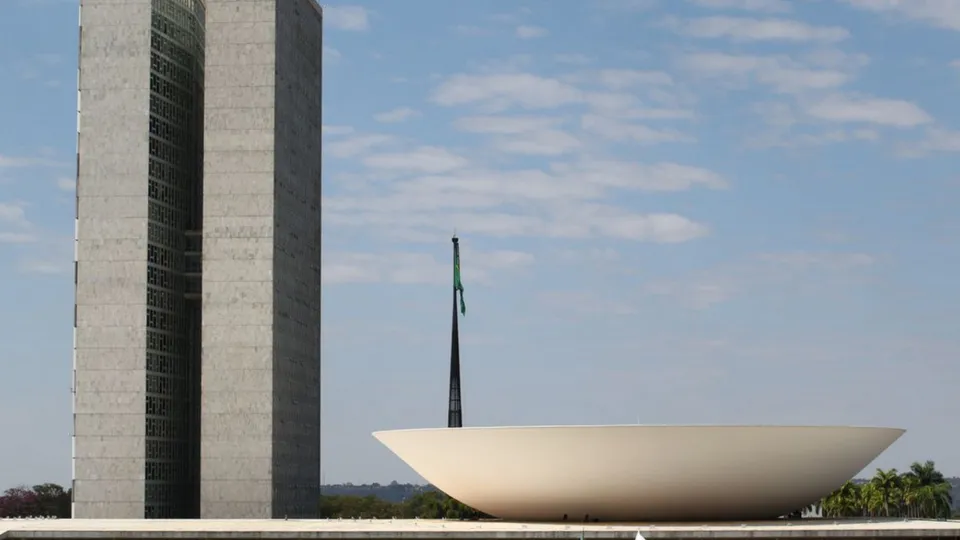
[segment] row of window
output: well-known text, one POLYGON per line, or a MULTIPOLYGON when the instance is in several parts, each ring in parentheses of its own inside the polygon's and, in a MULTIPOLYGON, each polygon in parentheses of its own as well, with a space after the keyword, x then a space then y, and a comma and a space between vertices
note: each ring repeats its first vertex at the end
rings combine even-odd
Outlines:
POLYGON ((185 301, 182 295, 175 291, 167 290, 156 287, 147 287, 147 304, 149 307, 172 312, 182 312, 186 305, 185 301))
POLYGON ((148 194, 152 202, 163 203, 175 209, 182 210, 185 214, 189 211, 193 198, 180 189, 172 187, 165 183, 156 180, 150 179, 148 183, 148 194))
POLYGON ((158 76, 151 75, 150 80, 150 90, 166 99, 175 105, 187 109, 192 109, 196 101, 193 94, 158 76))
POLYGON ((148 265, 147 272, 147 285, 169 290, 174 291, 181 291, 183 284, 183 277, 179 274, 157 266, 148 265))
POLYGON ((167 353, 176 356, 186 355, 189 350, 187 340, 183 337, 170 335, 148 329, 146 335, 146 346, 148 351, 153 351, 167 353))
MULTIPOLYGON (((192 36, 203 37, 204 31, 202 22, 205 18, 204 8, 201 2, 194 0, 153 0, 153 14, 164 19, 167 24, 173 26, 179 30, 189 32, 192 36)), ((182 43, 185 41, 177 39, 182 43)))
MULTIPOLYGON (((171 419, 186 419, 190 412, 182 399, 172 399, 167 397, 152 395, 147 395, 145 403, 145 411, 147 416, 156 416, 171 419)), ((184 379, 175 378, 174 381, 181 381, 184 379)))
POLYGON ((184 478, 190 473, 189 469, 185 464, 177 462, 170 462, 148 461, 145 467, 145 479, 149 482, 155 481, 158 482, 172 482, 184 478))
POLYGON ((181 461, 185 459, 187 455, 187 445, 185 441, 177 440, 161 440, 151 439, 146 441, 146 459, 151 460, 162 460, 181 461))
POLYGON ((186 228, 187 216, 185 211, 176 209, 151 200, 148 204, 148 220, 176 229, 182 230, 186 228))
POLYGON ((184 421, 174 421, 164 418, 149 417, 145 418, 146 437, 152 437, 164 439, 181 439, 187 437, 189 434, 184 421))
POLYGON ((153 30, 166 36, 175 42, 180 44, 190 50, 202 51, 203 42, 204 38, 196 36, 186 29, 179 27, 169 19, 155 12, 154 11, 151 21, 151 25, 153 30))
POLYGON ((189 377, 192 371, 190 366, 181 356, 177 356, 166 353, 152 352, 146 353, 146 371, 176 377, 189 377))
POLYGON ((159 76, 171 82, 188 91, 199 84, 191 71, 171 61, 154 50, 150 55, 152 76, 159 76))
POLYGON ((192 151, 188 154, 185 148, 180 148, 161 139, 154 137, 150 137, 149 142, 149 157, 162 160, 170 164, 185 168, 188 162, 186 158, 189 156, 198 154, 192 151))
MULTIPOLYGON (((151 93, 150 100, 150 110, 151 118, 156 117, 169 122, 173 125, 181 127, 192 125, 194 122, 191 116, 184 107, 180 106, 168 101, 157 93, 151 93)), ((151 133, 154 129, 151 125, 151 133)))
POLYGON ((184 334, 189 330, 189 326, 186 320, 178 314, 160 311, 149 308, 147 310, 147 327, 148 329, 179 334, 184 334))
POLYGON ((203 62, 202 51, 197 54, 193 54, 178 44, 167 38, 162 34, 158 32, 151 32, 151 49, 156 52, 163 55, 179 65, 187 68, 191 66, 201 67, 203 62))
POLYGON ((157 244, 163 246, 179 251, 185 249, 185 235, 178 229, 174 229, 159 223, 152 222, 148 224, 148 241, 153 244, 157 244))
POLYGON ((197 175, 187 174, 177 167, 158 160, 150 160, 148 166, 148 173, 151 178, 181 189, 188 190, 192 189, 197 183, 197 175))
POLYGON ((155 137, 174 143, 181 141, 186 139, 186 124, 182 123, 176 124, 168 122, 158 115, 151 114, 149 121, 149 133, 155 137))
POLYGON ((148 252, 147 257, 148 263, 156 264, 167 268, 176 269, 183 267, 184 263, 184 257, 182 252, 172 250, 156 244, 148 244, 148 252))

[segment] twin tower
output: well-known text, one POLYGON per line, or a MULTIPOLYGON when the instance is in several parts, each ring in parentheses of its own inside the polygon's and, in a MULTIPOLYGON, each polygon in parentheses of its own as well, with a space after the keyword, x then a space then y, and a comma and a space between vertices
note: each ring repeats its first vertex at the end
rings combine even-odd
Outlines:
POLYGON ((73 484, 74 518, 301 518, 317 516, 320 481, 320 270, 322 11, 313 0, 83 0, 80 11, 74 382, 73 484))

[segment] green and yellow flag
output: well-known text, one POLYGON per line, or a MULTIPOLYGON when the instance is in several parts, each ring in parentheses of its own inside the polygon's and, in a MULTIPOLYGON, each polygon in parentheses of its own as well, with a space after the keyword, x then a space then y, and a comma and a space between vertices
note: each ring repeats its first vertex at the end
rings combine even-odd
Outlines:
POLYGON ((455 243, 454 272, 454 290, 459 293, 461 314, 465 315, 466 311, 466 307, 464 299, 464 289, 461 278, 460 264, 459 245, 455 243))

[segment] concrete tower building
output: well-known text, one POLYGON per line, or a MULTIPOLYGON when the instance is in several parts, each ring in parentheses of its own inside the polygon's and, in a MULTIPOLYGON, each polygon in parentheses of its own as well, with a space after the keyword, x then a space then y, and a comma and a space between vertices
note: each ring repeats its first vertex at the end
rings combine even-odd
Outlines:
POLYGON ((236 518, 307 517, 316 515, 319 491, 320 385, 320 182, 322 14, 315 0, 85 0, 81 1, 76 252, 76 305, 74 371, 74 517, 109 518, 236 518))

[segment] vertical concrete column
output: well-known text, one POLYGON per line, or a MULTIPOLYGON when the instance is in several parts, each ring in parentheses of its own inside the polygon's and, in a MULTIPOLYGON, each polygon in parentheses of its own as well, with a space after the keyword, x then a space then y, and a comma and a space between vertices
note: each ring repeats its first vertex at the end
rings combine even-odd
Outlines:
POLYGON ((148 181, 148 111, 150 91, 150 23, 151 5, 149 0, 84 0, 81 7, 76 256, 76 308, 74 364, 74 518, 144 518, 146 304, 148 181))

